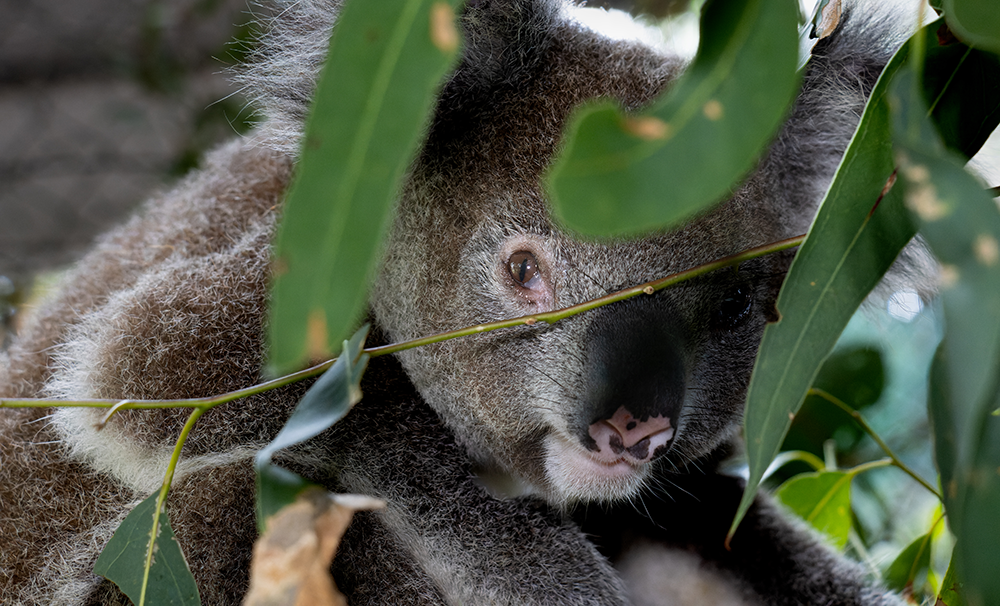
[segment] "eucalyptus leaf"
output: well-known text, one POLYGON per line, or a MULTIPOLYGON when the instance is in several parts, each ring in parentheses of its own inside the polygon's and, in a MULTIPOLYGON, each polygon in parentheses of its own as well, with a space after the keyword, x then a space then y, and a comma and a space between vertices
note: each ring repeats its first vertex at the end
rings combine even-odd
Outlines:
POLYGON ((320 76, 295 179, 285 204, 276 247, 276 272, 269 326, 269 362, 272 372, 285 372, 311 359, 328 358, 358 320, 364 308, 369 278, 373 271, 379 244, 390 221, 398 185, 419 143, 439 82, 456 54, 457 40, 452 5, 442 0, 349 0, 343 7, 331 39, 329 57, 320 76))
POLYGON ((734 531, 752 500, 764 472, 778 451, 788 429, 824 361, 855 311, 916 232, 903 204, 901 188, 893 187, 894 175, 887 96, 890 79, 904 64, 909 52, 904 46, 890 61, 875 86, 858 127, 822 203, 817 216, 787 275, 776 305, 781 319, 766 326, 751 380, 744 423, 749 471, 748 483, 730 533, 734 531))
MULTIPOLYGON (((159 494, 155 493, 135 507, 121 523, 95 563, 93 572, 112 581, 138 606, 141 602, 142 590, 151 532, 159 494)), ((145 604, 160 606, 197 606, 201 604, 197 586, 170 525, 167 512, 163 510, 159 517, 159 530, 145 594, 145 604)))
POLYGON ((997 6, 996 0, 943 0, 942 5, 948 24, 962 40, 970 45, 985 49, 995 53, 1000 53, 1000 13, 997 6))
POLYGON ((694 62, 661 102, 642 116, 628 117, 609 105, 595 105, 579 114, 567 131, 567 142, 549 175, 549 193, 557 216, 570 228, 584 234, 598 236, 629 234, 676 224, 725 197, 754 164, 764 146, 775 133, 797 91, 797 4, 786 0, 735 0, 706 3, 702 16, 700 48, 694 62))
POLYGON ((787 481, 778 489, 776 496, 782 503, 827 537, 836 549, 841 549, 846 545, 852 521, 850 502, 852 475, 846 472, 834 471, 820 471, 822 472, 800 474, 787 481))
POLYGON ((369 358, 362 351, 368 329, 367 325, 357 331, 350 341, 346 342, 339 358, 308 390, 274 440, 258 452, 255 461, 257 473, 257 507, 258 527, 263 531, 266 520, 284 506, 294 502, 299 493, 314 485, 292 472, 273 465, 271 461, 277 451, 303 442, 323 432, 345 416, 361 398, 360 382, 369 358))
POLYGON ((894 560, 883 575, 883 580, 886 586, 897 591, 912 590, 917 576, 922 571, 927 571, 930 566, 930 561, 932 538, 932 531, 918 537, 907 546, 894 560))
POLYGON ((991 414, 1000 398, 1000 257, 1000 208, 974 177, 963 169, 963 159, 948 152, 927 116, 927 107, 917 91, 916 76, 909 69, 900 73, 892 89, 894 139, 908 206, 921 224, 921 233, 941 264, 941 300, 946 331, 931 369, 930 405, 935 437, 935 450, 943 484, 949 522, 957 537, 956 562, 965 584, 969 604, 995 603, 1000 593, 1000 553, 996 548, 1000 535, 1000 419, 991 414))

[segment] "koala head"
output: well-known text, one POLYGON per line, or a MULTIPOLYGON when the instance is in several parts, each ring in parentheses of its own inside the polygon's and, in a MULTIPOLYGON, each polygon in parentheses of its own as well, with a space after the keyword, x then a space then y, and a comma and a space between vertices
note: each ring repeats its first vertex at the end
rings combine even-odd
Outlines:
MULTIPOLYGON (((473 7, 466 16, 468 46, 463 62, 443 90, 424 150, 405 188, 372 297, 373 318, 397 341, 486 322, 566 307, 797 233, 801 225, 785 220, 787 189, 772 185, 767 161, 729 201, 681 228, 637 239, 587 241, 558 226, 547 205, 542 181, 572 110, 591 98, 612 99, 628 110, 650 102, 680 71, 682 63, 639 41, 615 39, 583 26, 570 8, 537 15, 540 26, 506 32, 503 16, 482 17, 473 7), (493 24, 486 32, 467 25, 472 18, 493 24)), ((492 332, 407 351, 399 356, 416 387, 483 467, 509 473, 552 503, 613 500, 635 495, 658 465, 676 471, 716 449, 737 431, 757 346, 789 257, 772 256, 558 322, 492 332)))

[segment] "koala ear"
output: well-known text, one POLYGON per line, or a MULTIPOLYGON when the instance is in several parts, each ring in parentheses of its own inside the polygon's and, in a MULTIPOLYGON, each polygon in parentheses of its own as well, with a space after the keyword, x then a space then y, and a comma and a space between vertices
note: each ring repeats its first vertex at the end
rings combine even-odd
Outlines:
POLYGON ((466 4, 462 19, 462 26, 465 37, 465 50, 463 60, 455 75, 466 86, 489 88, 498 83, 518 81, 523 71, 533 67, 550 43, 550 33, 558 19, 560 3, 548 0, 538 1, 512 0, 470 0, 466 4))

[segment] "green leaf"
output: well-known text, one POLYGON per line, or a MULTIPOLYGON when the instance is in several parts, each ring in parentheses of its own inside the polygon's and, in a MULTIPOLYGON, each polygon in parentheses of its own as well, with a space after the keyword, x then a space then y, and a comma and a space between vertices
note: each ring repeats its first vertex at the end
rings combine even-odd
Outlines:
MULTIPOLYGON (((94 565, 94 573, 112 581, 137 605, 141 603, 142 589, 151 531, 159 493, 154 493, 134 508, 120 525, 94 565)), ((159 530, 145 594, 145 603, 160 606, 195 606, 201 604, 196 584, 164 511, 159 517, 159 530)))
POLYGON ((1000 122, 1000 57, 991 53, 971 48, 956 41, 948 41, 942 46, 940 36, 948 33, 941 25, 928 30, 938 35, 927 35, 927 51, 923 78, 924 98, 931 108, 931 116, 938 128, 939 133, 948 147, 970 159, 979 150, 1000 122))
POLYGON ((276 274, 269 327, 269 362, 273 371, 284 372, 308 360, 327 357, 356 324, 364 308, 369 278, 373 271, 379 244, 389 223, 399 182, 417 147, 442 74, 451 63, 457 41, 451 6, 441 0, 350 0, 344 5, 331 39, 330 54, 319 81, 295 181, 286 201, 276 247, 276 274))
POLYGON ((962 40, 970 45, 991 51, 995 53, 1000 53, 1000 13, 995 0, 943 0, 943 7, 948 25, 962 40))
POLYGON ((922 235, 942 265, 941 301, 946 331, 931 369, 930 407, 935 437, 935 451, 942 478, 949 521, 957 539, 956 558, 970 604, 995 603, 1000 593, 1000 551, 996 550, 1000 533, 1000 419, 991 414, 1000 399, 1000 284, 1000 209, 975 178, 964 170, 962 159, 947 151, 927 117, 927 107, 918 93, 915 75, 909 70, 900 73, 893 88, 894 136, 908 206, 920 222, 922 235))
MULTIPOLYGON (((861 345, 835 350, 824 362, 812 386, 829 394, 848 404, 855 410, 862 410, 878 401, 886 382, 886 371, 880 350, 869 345, 861 345)), ((796 415, 780 450, 800 449, 822 455, 824 444, 832 435, 837 436, 837 449, 842 452, 850 450, 865 434, 854 419, 847 413, 818 395, 809 395, 796 415)))
POLYGON ((928 570, 930 566, 930 561, 932 537, 933 531, 915 539, 902 551, 890 565, 883 576, 883 581, 888 588, 901 592, 907 590, 912 592, 918 573, 928 570))
POLYGON ((799 474, 787 481, 778 489, 776 496, 786 506, 830 539, 832 545, 841 550, 846 545, 851 524, 850 491, 853 474, 837 471, 824 471, 820 472, 799 474))
POLYGON ((361 400, 360 381, 369 359, 362 351, 368 328, 365 324, 344 346, 340 357, 315 383, 305 394, 282 429, 272 442, 256 454, 255 465, 257 472, 257 503, 258 525, 262 532, 266 520, 284 506, 293 502, 301 491, 313 485, 296 474, 273 465, 270 460, 277 451, 303 442, 323 432, 345 416, 354 405, 361 400))
POLYGON ((797 89, 797 4, 784 0, 738 0, 707 2, 702 15, 701 46, 693 64, 658 105, 642 117, 625 117, 615 108, 599 104, 580 114, 567 131, 567 144, 550 173, 549 192, 557 216, 570 228, 589 235, 619 235, 660 228, 680 222, 728 195, 736 181, 752 167, 763 147, 775 133, 797 89))
POLYGON ((943 603, 946 606, 966 606, 966 601, 964 598, 964 585, 959 581, 955 560, 957 552, 957 548, 953 553, 952 558, 942 584, 938 597, 938 606, 943 603))
POLYGON ((749 387, 744 425, 750 476, 731 531, 735 529, 752 500, 764 472, 779 449, 793 417, 803 401, 818 372, 850 318, 914 234, 914 227, 903 205, 901 188, 891 187, 894 169, 889 131, 888 83, 907 57, 905 46, 893 57, 876 84, 854 136, 830 186, 809 233, 794 260, 776 303, 781 320, 766 327, 749 387))

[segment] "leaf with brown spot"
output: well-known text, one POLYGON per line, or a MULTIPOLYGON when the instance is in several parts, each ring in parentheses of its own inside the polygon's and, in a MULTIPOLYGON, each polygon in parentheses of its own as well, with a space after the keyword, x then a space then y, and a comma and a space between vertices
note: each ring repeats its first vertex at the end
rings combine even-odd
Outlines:
POLYGON ((460 36, 455 23, 455 14, 453 8, 445 2, 437 2, 431 7, 430 20, 430 33, 432 42, 437 48, 446 53, 453 53, 458 50, 460 42, 460 36))

